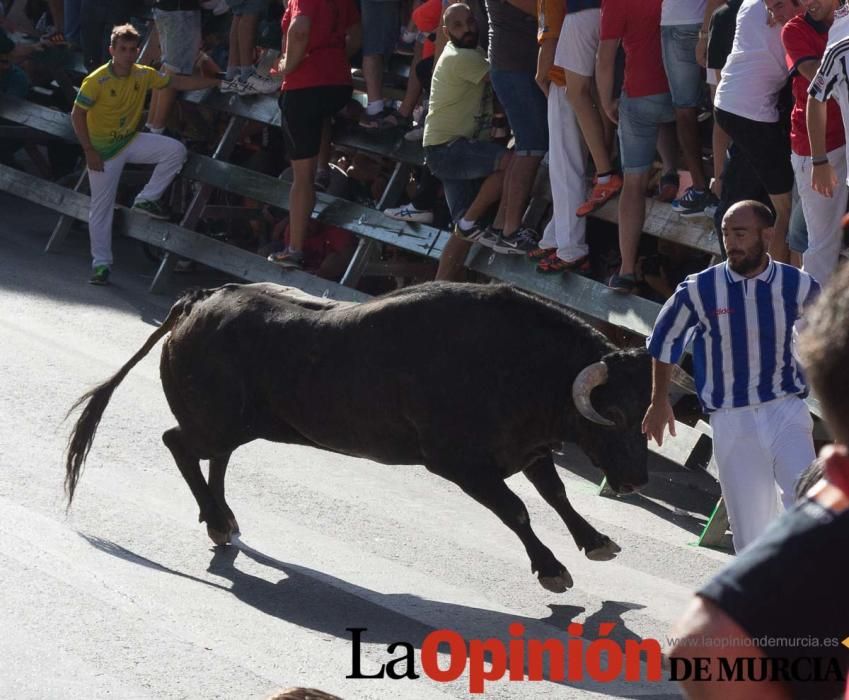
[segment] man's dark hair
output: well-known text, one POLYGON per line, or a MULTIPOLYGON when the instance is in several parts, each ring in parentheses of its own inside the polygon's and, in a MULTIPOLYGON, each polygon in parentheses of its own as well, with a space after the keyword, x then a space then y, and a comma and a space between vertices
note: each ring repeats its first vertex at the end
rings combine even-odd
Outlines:
POLYGON ((756 200, 743 200, 732 205, 735 210, 749 209, 755 217, 758 225, 761 229, 773 227, 775 222, 775 218, 770 208, 761 202, 756 200))
POLYGON ((807 326, 801 335, 799 345, 800 354, 812 387, 824 410, 826 418, 835 437, 843 444, 849 444, 849 266, 843 266, 834 276, 817 301, 806 313, 807 326))

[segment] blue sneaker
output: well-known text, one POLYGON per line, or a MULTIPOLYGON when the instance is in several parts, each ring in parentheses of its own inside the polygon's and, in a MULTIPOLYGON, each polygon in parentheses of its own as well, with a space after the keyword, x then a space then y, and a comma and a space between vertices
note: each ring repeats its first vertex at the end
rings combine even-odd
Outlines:
POLYGON ((705 209, 710 206, 716 204, 716 198, 709 189, 701 190, 697 190, 693 187, 689 187, 680 198, 673 201, 671 205, 673 210, 684 217, 701 216, 705 216, 705 209))

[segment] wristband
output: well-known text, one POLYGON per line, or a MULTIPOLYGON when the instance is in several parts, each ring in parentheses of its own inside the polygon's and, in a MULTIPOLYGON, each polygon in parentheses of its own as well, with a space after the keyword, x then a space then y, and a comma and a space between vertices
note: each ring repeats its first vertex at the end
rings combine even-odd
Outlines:
POLYGON ((826 164, 829 162, 827 156, 823 156, 821 157, 812 157, 812 165, 817 166, 826 164))

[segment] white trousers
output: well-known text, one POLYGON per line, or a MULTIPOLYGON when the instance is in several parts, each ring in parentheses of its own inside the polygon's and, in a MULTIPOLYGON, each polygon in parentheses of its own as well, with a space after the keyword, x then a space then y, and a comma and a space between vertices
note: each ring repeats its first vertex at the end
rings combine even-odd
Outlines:
POLYGON ((799 475, 815 458, 812 434, 813 422, 806 404, 795 395, 756 406, 732 409, 722 409, 711 414, 714 456, 718 469, 720 483, 732 531, 735 552, 740 552, 761 534, 770 522, 795 501, 795 485, 799 475))
POLYGON ((549 172, 553 204, 553 215, 545 229, 539 245, 543 248, 556 248, 556 255, 565 261, 573 261, 586 255, 588 251, 586 240, 586 220, 575 215, 576 210, 586 199, 586 182, 585 177, 587 158, 587 152, 575 114, 567 99, 565 89, 551 83, 548 98, 549 149, 549 172))
POLYGON ((832 197, 828 198, 814 191, 811 186, 811 177, 812 165, 810 157, 791 154, 791 159, 798 191, 808 232, 808 248, 803 254, 803 269, 816 279, 823 286, 827 284, 836 270, 843 237, 841 220, 846 211, 848 189, 847 184, 847 169, 844 145, 829 152, 827 156, 837 178, 832 197))
POLYGON ((177 140, 165 136, 139 132, 125 148, 113 157, 104 161, 104 171, 87 171, 91 190, 91 200, 89 216, 89 233, 93 266, 112 265, 112 230, 115 200, 122 171, 126 163, 145 164, 157 164, 149 181, 135 201, 157 201, 182 167, 187 157, 186 147, 177 140))

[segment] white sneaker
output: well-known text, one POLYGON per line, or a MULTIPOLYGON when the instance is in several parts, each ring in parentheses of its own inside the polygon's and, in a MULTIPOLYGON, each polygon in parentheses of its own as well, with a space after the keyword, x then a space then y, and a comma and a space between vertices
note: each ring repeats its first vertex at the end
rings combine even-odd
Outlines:
POLYGON ((424 126, 417 126, 404 133, 403 139, 410 142, 420 142, 423 140, 424 126))
POLYGON ((252 94, 271 94, 280 91, 282 81, 269 77, 264 77, 254 72, 245 81, 252 91, 252 94))
POLYGON ((396 220, 428 224, 432 224, 434 216, 432 211, 422 210, 417 210, 411 203, 396 208, 392 208, 384 210, 384 215, 396 220))
POLYGON ((245 94, 246 84, 237 78, 230 80, 222 80, 220 83, 219 90, 223 93, 233 93, 239 95, 245 94))

